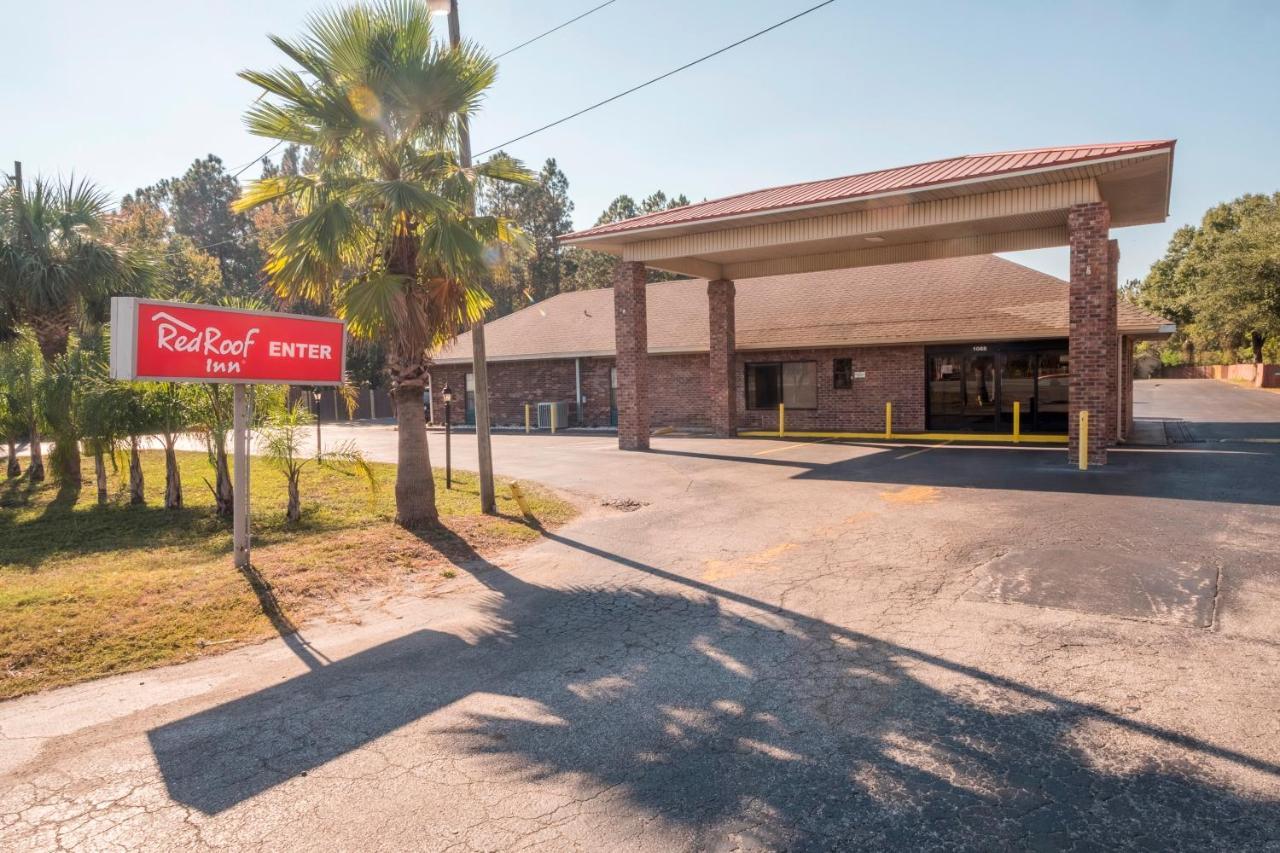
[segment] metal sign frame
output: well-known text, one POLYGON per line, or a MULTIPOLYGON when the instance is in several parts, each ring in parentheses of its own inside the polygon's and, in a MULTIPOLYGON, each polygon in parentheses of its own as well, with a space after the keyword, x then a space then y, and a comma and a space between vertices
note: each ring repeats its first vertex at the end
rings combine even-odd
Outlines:
POLYGON ((348 338, 345 321, 337 318, 265 311, 132 297, 112 297, 110 304, 111 339, 110 344, 110 378, 133 381, 147 381, 242 385, 265 384, 299 385, 335 387, 343 385, 343 380, 318 381, 310 379, 291 380, 287 379, 269 380, 246 378, 237 378, 233 375, 211 377, 137 376, 138 315, 140 307, 145 305, 178 308, 191 308, 215 312, 243 314, 272 319, 301 320, 307 322, 341 324, 343 331, 339 359, 344 371, 347 362, 348 338))

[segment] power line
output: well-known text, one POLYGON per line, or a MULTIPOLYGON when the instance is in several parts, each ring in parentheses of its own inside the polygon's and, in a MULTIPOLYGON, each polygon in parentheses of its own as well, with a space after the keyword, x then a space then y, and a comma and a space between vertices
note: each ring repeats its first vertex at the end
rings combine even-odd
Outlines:
POLYGON ((246 171, 254 165, 260 162, 267 157, 282 145, 284 144, 285 140, 279 140, 268 149, 261 155, 245 164, 232 175, 232 179, 237 179, 246 171))
POLYGON ((495 56, 494 59, 500 59, 572 24, 612 4, 618 0, 608 0, 570 19, 551 29, 546 31, 495 56))
MULTIPOLYGON (((618 1, 616 0, 606 0, 606 1, 576 16, 493 57, 496 61, 534 43, 618 1)), ((237 179, 246 171, 254 165, 260 162, 284 144, 284 140, 279 140, 261 155, 249 161, 232 174, 233 179, 237 179)), ((259 103, 267 93, 264 89, 255 99, 253 103, 259 103)))
POLYGON ((835 2, 835 0, 824 1, 728 45, 626 90, 531 131, 479 152, 475 156, 479 157, 494 152, 573 119, 672 76, 726 52, 835 2))

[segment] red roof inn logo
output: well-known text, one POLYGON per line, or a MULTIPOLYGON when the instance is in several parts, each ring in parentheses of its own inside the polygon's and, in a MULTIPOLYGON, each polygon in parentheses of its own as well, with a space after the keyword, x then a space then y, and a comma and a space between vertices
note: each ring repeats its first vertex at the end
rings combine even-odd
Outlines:
POLYGON ((345 325, 336 319, 163 302, 130 298, 112 299, 112 378, 123 379, 317 385, 342 383, 345 342, 345 325))

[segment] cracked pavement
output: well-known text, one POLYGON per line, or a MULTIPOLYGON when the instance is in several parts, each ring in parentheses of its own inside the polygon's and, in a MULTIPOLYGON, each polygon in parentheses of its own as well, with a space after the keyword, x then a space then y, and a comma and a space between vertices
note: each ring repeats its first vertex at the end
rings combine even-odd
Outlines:
MULTIPOLYGON (((525 552, 459 561, 459 576, 433 597, 407 598, 366 613, 359 625, 312 625, 302 633, 330 663, 300 660, 282 641, 0 703, 0 849, 564 850, 783 849, 1280 849, 1280 566, 1275 557, 1280 499, 1280 395, 1184 379, 1138 384, 1138 416, 1186 418, 1196 444, 1116 451, 1108 468, 1084 475, 1067 467, 1062 450, 891 446, 656 437, 651 454, 620 454, 609 435, 495 436, 498 471, 565 489, 591 509, 525 552), (630 512, 600 505, 609 499, 644 503, 630 512)), ((394 453, 394 433, 382 426, 325 429, 357 440, 374 456, 394 453)), ((473 457, 469 437, 455 435, 455 461, 473 457)))

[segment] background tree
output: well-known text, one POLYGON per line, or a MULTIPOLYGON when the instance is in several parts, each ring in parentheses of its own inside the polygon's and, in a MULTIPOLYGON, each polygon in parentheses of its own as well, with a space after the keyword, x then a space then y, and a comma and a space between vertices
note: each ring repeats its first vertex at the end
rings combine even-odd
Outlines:
POLYGON ((1249 194, 1207 210, 1199 226, 1186 226, 1176 231, 1163 258, 1156 262, 1138 288, 1138 302, 1179 324, 1179 342, 1186 342, 1188 355, 1195 349, 1222 349, 1224 360, 1236 361, 1235 348, 1247 345, 1254 363, 1263 361, 1265 343, 1280 336, 1280 193, 1269 195, 1249 194))
MULTIPOLYGON (((572 268, 564 290, 582 290, 612 287, 617 258, 607 253, 574 247, 566 252, 566 263, 572 268)), ((620 221, 649 213, 686 206, 691 202, 682 194, 670 199, 660 189, 637 204, 633 198, 625 194, 617 196, 595 221, 596 226, 620 221)), ((677 274, 649 269, 648 282, 673 280, 685 277, 677 274)))
POLYGON ((175 232, 171 218, 162 207, 146 199, 126 196, 119 209, 110 219, 110 234, 117 243, 142 249, 155 259, 154 282, 151 295, 183 301, 219 304, 223 300, 224 292, 220 265, 217 258, 198 248, 193 238, 175 232))
POLYGON ((380 340, 386 349, 398 424, 397 522, 409 528, 438 522, 422 406, 431 350, 483 315, 491 302, 481 284, 506 259, 502 248, 515 242, 517 230, 503 217, 473 215, 477 181, 528 180, 528 174, 508 157, 495 157, 464 171, 454 151, 460 119, 474 112, 496 73, 496 64, 471 43, 452 49, 435 41, 426 4, 412 0, 389 0, 312 15, 302 40, 272 40, 302 70, 246 71, 240 76, 274 96, 251 107, 245 119, 252 133, 309 147, 315 154, 315 172, 262 178, 235 207, 242 212, 290 198, 300 214, 269 247, 266 271, 278 295, 335 307, 356 337, 380 340))
POLYGON ((495 183, 487 186, 480 201, 481 210, 491 215, 504 217, 516 223, 529 241, 511 265, 509 277, 489 288, 495 303, 490 316, 502 316, 528 304, 554 296, 563 289, 563 282, 573 271, 567 262, 557 238, 571 231, 573 203, 568 196, 568 180, 553 158, 548 158, 532 183, 495 183))
POLYGON ((240 183, 227 171, 220 158, 210 153, 203 159, 196 160, 182 176, 166 179, 126 197, 125 204, 144 203, 160 208, 169 218, 176 234, 190 239, 192 245, 216 259, 221 280, 221 295, 231 297, 253 297, 263 290, 260 277, 263 255, 257 230, 252 220, 244 213, 232 209, 232 205, 240 196, 240 183))

